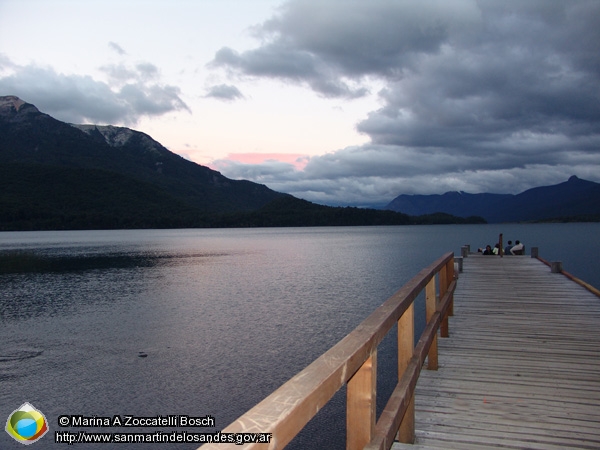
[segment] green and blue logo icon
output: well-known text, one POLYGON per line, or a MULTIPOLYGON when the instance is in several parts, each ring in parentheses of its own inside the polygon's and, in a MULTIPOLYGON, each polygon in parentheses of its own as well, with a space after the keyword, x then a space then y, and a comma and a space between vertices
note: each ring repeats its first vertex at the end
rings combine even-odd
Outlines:
POLYGON ((29 445, 39 440, 48 430, 47 422, 44 415, 32 405, 28 403, 24 403, 8 417, 5 429, 9 435, 22 444, 29 445))

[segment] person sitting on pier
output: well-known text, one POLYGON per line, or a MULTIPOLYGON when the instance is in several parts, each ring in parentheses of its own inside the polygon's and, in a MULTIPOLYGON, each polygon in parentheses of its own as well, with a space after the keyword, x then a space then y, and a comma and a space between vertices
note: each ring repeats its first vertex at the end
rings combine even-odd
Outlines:
POLYGON ((511 250, 513 246, 511 240, 509 240, 507 245, 504 250, 504 254, 506 255, 510 255, 511 254, 511 250))
POLYGON ((493 253, 492 249, 490 245, 486 245, 486 247, 484 251, 483 250, 483 255, 493 255, 493 253))
POLYGON ((492 251, 494 255, 499 255, 500 251, 500 245, 501 244, 497 243, 492 251))
POLYGON ((523 255, 524 253, 524 247, 522 243, 518 240, 515 241, 515 246, 512 247, 510 251, 512 255, 523 255))

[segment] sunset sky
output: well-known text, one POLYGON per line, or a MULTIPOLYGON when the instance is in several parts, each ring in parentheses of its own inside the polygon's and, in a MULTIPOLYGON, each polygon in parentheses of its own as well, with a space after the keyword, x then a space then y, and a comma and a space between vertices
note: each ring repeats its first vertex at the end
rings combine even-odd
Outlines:
POLYGON ((256 181, 283 192, 323 204, 383 205, 399 194, 429 194, 449 191, 517 193, 532 187, 563 182, 573 175, 600 183, 600 0, 533 0, 430 0, 426 1, 378 0, 0 0, 0 95, 16 95, 54 117, 67 122, 121 125, 145 132, 172 151, 233 178, 256 181))

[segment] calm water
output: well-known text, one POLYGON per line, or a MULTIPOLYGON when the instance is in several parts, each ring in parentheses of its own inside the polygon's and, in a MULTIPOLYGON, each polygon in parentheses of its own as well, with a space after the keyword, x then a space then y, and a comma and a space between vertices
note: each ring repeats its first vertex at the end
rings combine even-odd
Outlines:
MULTIPOLYGON (((0 233, 0 253, 18 252, 27 271, 0 274, 0 336, 4 347, 0 351, 0 420, 4 422, 11 412, 27 401, 42 411, 49 421, 50 433, 34 445, 36 449, 55 448, 54 437, 59 415, 111 416, 123 415, 151 416, 177 414, 215 417, 217 429, 222 429, 341 339, 418 271, 449 250, 459 255, 461 245, 470 244, 473 249, 495 243, 501 231, 506 239, 521 239, 528 249, 538 245, 541 258, 563 261, 564 269, 600 288, 600 224, 542 224, 538 225, 493 225, 215 230, 170 230, 0 233)), ((325 408, 289 448, 344 449, 343 391, 325 408)), ((379 358, 381 393, 391 390, 386 375, 395 371, 394 349, 385 341, 379 358)), ((2 431, 0 439, 1 449, 24 448, 2 431)), ((193 449, 195 444, 170 444, 164 448, 193 449)), ((127 445, 85 445, 89 448, 127 448, 127 445)), ((135 448, 161 448, 161 444, 137 444, 135 448)), ((100 431, 127 432, 131 429, 117 428, 100 431)), ((172 431, 166 428, 152 428, 144 431, 172 431)))

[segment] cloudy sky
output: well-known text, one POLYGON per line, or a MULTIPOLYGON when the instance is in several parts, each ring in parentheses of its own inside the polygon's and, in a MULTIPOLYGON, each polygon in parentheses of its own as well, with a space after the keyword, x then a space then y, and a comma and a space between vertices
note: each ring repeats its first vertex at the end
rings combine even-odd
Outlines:
POLYGON ((147 133, 171 150, 233 178, 257 181, 274 189, 324 204, 383 205, 401 193, 428 194, 450 191, 516 193, 535 186, 564 182, 571 174, 600 183, 600 1, 596 0, 189 0, 0 0, 0 95, 16 95, 54 117, 68 122, 124 125, 147 133))

